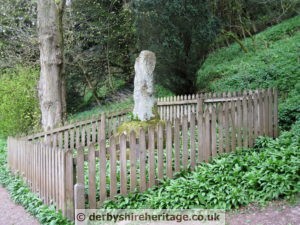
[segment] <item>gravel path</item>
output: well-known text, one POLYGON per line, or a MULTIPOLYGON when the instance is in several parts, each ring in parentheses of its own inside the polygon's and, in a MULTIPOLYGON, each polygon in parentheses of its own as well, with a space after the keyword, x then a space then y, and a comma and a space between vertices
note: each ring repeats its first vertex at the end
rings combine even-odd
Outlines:
POLYGON ((292 206, 283 201, 279 201, 271 203, 268 207, 262 208, 254 206, 249 206, 245 209, 241 209, 236 213, 231 213, 226 215, 226 225, 300 225, 300 204, 292 206))
POLYGON ((9 197, 7 190, 0 186, 0 225, 39 225, 39 222, 27 212, 25 210, 22 206, 18 205, 15 204, 9 197))

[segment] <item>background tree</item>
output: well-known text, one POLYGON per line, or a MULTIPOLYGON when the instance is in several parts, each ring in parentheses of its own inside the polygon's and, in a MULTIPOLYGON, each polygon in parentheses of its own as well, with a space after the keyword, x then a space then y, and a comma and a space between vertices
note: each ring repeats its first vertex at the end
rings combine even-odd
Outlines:
POLYGON ((35 66, 39 64, 39 53, 37 36, 36 27, 36 1, 20 0, 1 0, 0 7, 0 68, 3 69, 9 68, 13 68, 21 64, 27 67, 35 66))
POLYGON ((221 28, 221 32, 214 44, 212 50, 217 49, 223 46, 228 45, 234 41, 241 45, 242 49, 246 52, 248 51, 242 44, 240 40, 248 36, 253 37, 253 35, 263 30, 268 27, 278 23, 299 13, 300 5, 300 0, 267 0, 263 1, 259 0, 214 0, 210 3, 213 14, 217 17, 220 22, 221 28))
POLYGON ((114 94, 116 90, 125 85, 132 82, 133 74, 132 72, 133 68, 132 55, 135 44, 135 40, 133 32, 133 23, 132 14, 127 5, 121 0, 96 0, 98 1, 90 0, 85 1, 77 0, 73 0, 71 6, 67 8, 65 16, 65 41, 66 45, 65 54, 66 72, 68 75, 68 102, 71 108, 71 111, 81 109, 88 105, 95 103, 101 105, 108 96, 114 94))
POLYGON ((40 105, 42 116, 42 125, 45 130, 51 129, 63 122, 63 119, 66 113, 65 78, 63 72, 63 29, 62 20, 65 4, 65 0, 56 1, 52 0, 38 0, 37 8, 38 10, 38 31, 40 46, 40 64, 41 68, 39 84, 39 93, 40 105))
POLYGON ((157 59, 156 80, 161 84, 177 94, 194 93, 196 90, 196 71, 204 61, 209 51, 210 44, 213 42, 218 32, 218 27, 216 19, 212 14, 209 7, 209 1, 205 0, 152 0, 132 0, 136 20, 135 23, 136 27, 137 43, 139 50, 147 49, 155 52, 157 59))

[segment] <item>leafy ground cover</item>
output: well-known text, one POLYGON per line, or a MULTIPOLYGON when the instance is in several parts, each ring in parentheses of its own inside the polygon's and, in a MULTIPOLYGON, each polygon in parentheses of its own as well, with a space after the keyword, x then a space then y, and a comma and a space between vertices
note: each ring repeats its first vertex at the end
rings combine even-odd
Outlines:
POLYGON ((291 131, 282 133, 279 138, 274 140, 266 137, 258 138, 255 148, 251 149, 241 149, 231 154, 222 155, 214 159, 209 163, 200 165, 194 172, 183 172, 175 179, 162 181, 161 185, 148 190, 143 193, 134 193, 127 196, 118 196, 115 201, 106 201, 103 207, 110 208, 191 208, 195 207, 208 208, 215 208, 234 209, 252 203, 256 203, 263 204, 274 199, 286 198, 290 199, 300 192, 300 122, 297 122, 291 131))
POLYGON ((9 193, 11 197, 14 202, 23 206, 27 211, 38 219, 41 224, 53 225, 57 224, 62 225, 67 225, 72 223, 65 218, 64 218, 61 212, 56 212, 54 206, 47 206, 43 204, 41 199, 39 199, 37 195, 31 192, 27 185, 23 181, 20 177, 12 175, 9 171, 7 167, 6 158, 7 155, 6 150, 6 141, 1 139, 0 142, 0 185, 5 186, 9 193))
POLYGON ((68 116, 68 121, 70 122, 78 120, 83 120, 89 118, 100 115, 101 113, 112 112, 116 113, 126 109, 134 107, 133 106, 133 98, 128 98, 128 99, 121 102, 117 102, 109 103, 106 104, 101 106, 93 107, 92 109, 77 113, 73 114, 68 116))
POLYGON ((278 87, 280 96, 279 117, 281 128, 285 129, 289 129, 294 122, 300 117, 300 66, 299 62, 300 42, 300 16, 296 16, 277 25, 269 28, 263 32, 242 41, 243 46, 248 50, 246 54, 237 43, 225 48, 221 48, 210 55, 198 72, 197 78, 198 90, 203 91, 219 92, 274 87, 278 87))

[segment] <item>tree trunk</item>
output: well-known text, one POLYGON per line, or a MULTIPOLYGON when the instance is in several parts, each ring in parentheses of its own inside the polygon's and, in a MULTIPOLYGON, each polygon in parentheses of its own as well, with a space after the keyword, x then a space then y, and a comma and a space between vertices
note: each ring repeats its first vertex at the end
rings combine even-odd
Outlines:
POLYGON ((42 125, 44 130, 49 130, 62 123, 66 115, 65 78, 63 74, 63 34, 62 17, 65 4, 65 0, 38 0, 38 29, 40 49, 40 64, 41 68, 39 86, 39 97, 42 116, 42 125))

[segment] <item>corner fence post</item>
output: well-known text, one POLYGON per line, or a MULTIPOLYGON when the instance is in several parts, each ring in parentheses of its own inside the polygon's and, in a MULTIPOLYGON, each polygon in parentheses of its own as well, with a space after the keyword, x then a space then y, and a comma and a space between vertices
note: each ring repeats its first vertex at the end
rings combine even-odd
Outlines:
MULTIPOLYGON (((85 209, 85 189, 84 184, 78 183, 77 182, 74 186, 74 195, 75 205, 75 209, 85 209)), ((79 223, 79 222, 75 217, 75 225, 79 223)))

